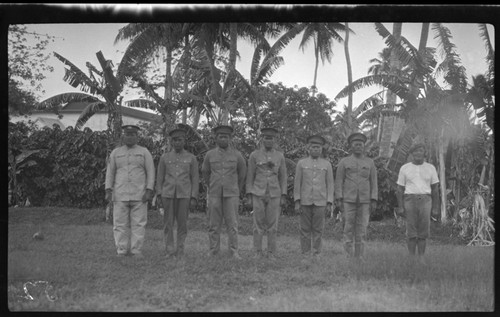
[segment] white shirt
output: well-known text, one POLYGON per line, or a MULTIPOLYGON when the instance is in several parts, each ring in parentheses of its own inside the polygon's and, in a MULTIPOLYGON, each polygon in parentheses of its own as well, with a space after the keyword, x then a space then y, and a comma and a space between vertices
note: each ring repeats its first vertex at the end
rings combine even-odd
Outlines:
POLYGON ((424 162, 420 165, 417 165, 411 162, 403 165, 400 170, 398 177, 397 184, 405 187, 404 194, 431 194, 431 185, 439 182, 439 181, 435 167, 431 164, 424 162))

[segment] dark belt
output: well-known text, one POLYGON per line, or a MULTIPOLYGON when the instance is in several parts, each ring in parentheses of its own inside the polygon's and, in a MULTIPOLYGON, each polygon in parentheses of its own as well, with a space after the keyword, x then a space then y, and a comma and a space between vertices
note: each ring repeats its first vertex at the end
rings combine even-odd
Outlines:
POLYGON ((424 197, 429 196, 430 198, 431 194, 404 194, 404 197, 424 197))

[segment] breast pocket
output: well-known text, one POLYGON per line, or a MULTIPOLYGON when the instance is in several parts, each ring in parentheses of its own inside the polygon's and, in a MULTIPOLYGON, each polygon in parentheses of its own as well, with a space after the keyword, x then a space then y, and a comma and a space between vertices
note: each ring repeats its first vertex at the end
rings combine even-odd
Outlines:
POLYGON ((118 167, 122 167, 127 165, 128 163, 128 159, 126 155, 124 154, 120 155, 117 155, 115 159, 116 160, 116 164, 118 167))
POLYGON ((131 163, 135 166, 143 166, 144 164, 144 155, 142 154, 135 154, 131 155, 131 163))
POLYGON ((237 162, 238 161, 234 158, 233 160, 233 158, 229 158, 225 163, 226 167, 225 165, 226 169, 233 171, 231 170, 236 170, 237 162))
POLYGON ((369 174, 370 174, 370 170, 369 166, 361 166, 360 169, 360 176, 364 178, 368 178, 369 174))
POLYGON ((210 162, 210 166, 211 170, 218 171, 220 171, 222 167, 222 162, 220 160, 216 159, 213 159, 208 162, 210 162))

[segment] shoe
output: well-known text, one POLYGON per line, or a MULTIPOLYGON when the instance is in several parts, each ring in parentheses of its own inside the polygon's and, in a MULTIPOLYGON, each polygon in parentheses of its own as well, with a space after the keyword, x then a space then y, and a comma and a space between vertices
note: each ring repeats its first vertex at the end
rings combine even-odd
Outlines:
POLYGON ((267 258, 270 260, 274 260, 272 261, 276 260, 276 256, 272 253, 268 253, 267 256, 267 258))
POLYGON ((423 256, 419 256, 418 259, 418 263, 423 266, 427 266, 427 263, 424 257, 423 256))
POLYGON ((238 253, 234 253, 232 256, 233 258, 237 260, 241 260, 242 259, 240 255, 238 253))
POLYGON ((127 256, 127 253, 119 253, 118 252, 117 257, 123 257, 127 256))
POLYGON ((141 258, 144 258, 143 254, 141 253, 136 253, 131 255, 135 258, 139 258, 137 259, 141 258))
POLYGON ((260 259, 264 256, 263 255, 262 251, 258 251, 254 254, 253 258, 256 259, 260 259))

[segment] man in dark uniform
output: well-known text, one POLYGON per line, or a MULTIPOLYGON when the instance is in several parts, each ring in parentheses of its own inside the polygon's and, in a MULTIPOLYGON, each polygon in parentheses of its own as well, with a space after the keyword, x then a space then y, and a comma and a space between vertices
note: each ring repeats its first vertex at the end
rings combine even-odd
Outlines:
POLYGON ((297 163, 294 183, 294 192, 295 210, 300 213, 301 254, 308 255, 311 249, 311 241, 314 251, 313 256, 319 256, 321 251, 322 243, 322 235, 325 223, 326 212, 331 213, 334 196, 334 187, 333 170, 330 162, 324 158, 320 157, 326 140, 322 136, 314 135, 307 138, 309 156, 301 160, 297 163))
POLYGON ((195 156, 184 149, 185 144, 186 132, 181 129, 174 129, 169 134, 172 140, 173 150, 162 155, 158 166, 157 181, 156 186, 157 194, 161 196, 162 203, 164 210, 164 234, 166 250, 166 257, 169 258, 173 256, 182 257, 184 253, 184 244, 187 234, 187 222, 189 210, 196 207, 199 191, 199 179, 198 162, 195 156), (173 229, 175 220, 177 223, 177 249, 174 245, 174 238, 173 229))
POLYGON ((248 163, 248 171, 246 181, 246 194, 248 203, 253 207, 253 217, 254 221, 253 230, 253 245, 256 253, 256 257, 262 257, 262 242, 264 233, 267 232, 268 256, 272 260, 276 254, 276 239, 278 223, 281 207, 283 207, 286 201, 287 189, 287 175, 285 158, 283 154, 275 149, 275 141, 278 131, 274 128, 261 128, 261 135, 262 147, 252 152, 250 155, 248 163))
POLYGON ((238 250, 238 225, 237 220, 240 194, 243 190, 247 168, 245 160, 239 151, 229 146, 229 142, 234 131, 232 127, 225 125, 214 127, 213 131, 216 137, 217 147, 207 152, 202 165, 202 173, 208 187, 207 199, 207 203, 209 223, 209 233, 210 255, 217 255, 220 250, 220 235, 223 219, 225 222, 228 230, 229 246, 230 252, 234 258, 241 259, 238 250))
POLYGON ((105 189, 106 193, 105 197, 107 201, 113 201, 113 229, 116 248, 119 256, 132 255, 138 258, 143 257, 141 250, 143 245, 147 220, 147 209, 148 201, 152 199, 154 192, 155 171, 153 159, 151 153, 144 147, 137 145, 139 127, 132 125, 126 125, 122 126, 123 133, 122 140, 124 145, 113 150, 110 155, 106 173, 105 189))
POLYGON ((373 160, 364 155, 364 147, 367 139, 364 134, 357 132, 352 134, 348 137, 348 141, 352 154, 342 159, 337 166, 335 191, 336 201, 343 214, 344 222, 344 247, 349 257, 354 256, 355 258, 362 259, 364 252, 364 241, 369 220, 370 212, 376 208, 378 197, 377 172, 373 160))

